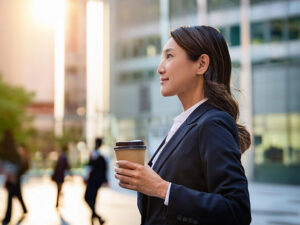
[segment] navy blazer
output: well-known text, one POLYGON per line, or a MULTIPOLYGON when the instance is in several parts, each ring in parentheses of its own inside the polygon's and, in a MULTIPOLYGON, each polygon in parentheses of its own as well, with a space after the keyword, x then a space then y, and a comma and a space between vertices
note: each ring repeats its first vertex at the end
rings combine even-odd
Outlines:
MULTIPOLYGON (((188 224, 211 225, 249 225, 251 221, 251 215, 248 188, 248 184, 241 161, 241 153, 239 147, 238 134, 236 124, 233 118, 227 113, 219 110, 210 105, 207 101, 197 107, 176 132, 167 144, 154 165, 153 170, 160 175, 163 179, 172 183, 170 191, 168 207, 164 205, 164 200, 159 198, 153 197, 138 193, 138 207, 142 217, 141 225, 180 225, 188 224)), ((149 162, 150 167, 155 154, 149 162)), ((156 152, 163 146, 164 140, 156 152)))

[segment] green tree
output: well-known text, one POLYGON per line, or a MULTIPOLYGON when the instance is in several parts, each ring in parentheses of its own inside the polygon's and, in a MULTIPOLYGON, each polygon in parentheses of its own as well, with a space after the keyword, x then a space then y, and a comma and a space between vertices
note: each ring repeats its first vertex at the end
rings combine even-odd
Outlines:
POLYGON ((33 129, 31 126, 31 123, 33 119, 33 116, 29 115, 26 111, 28 105, 33 101, 34 93, 26 91, 23 87, 17 87, 6 84, 2 79, 1 74, 0 75, 0 139, 1 141, 3 132, 7 129, 11 130, 14 134, 16 139, 19 143, 26 143, 26 139, 33 129))

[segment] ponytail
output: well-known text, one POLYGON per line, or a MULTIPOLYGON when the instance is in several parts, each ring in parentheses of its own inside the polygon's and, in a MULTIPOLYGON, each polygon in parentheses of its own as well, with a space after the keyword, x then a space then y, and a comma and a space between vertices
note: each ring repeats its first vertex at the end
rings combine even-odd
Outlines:
POLYGON ((232 116, 236 123, 238 129, 239 145, 241 152, 243 153, 250 147, 251 143, 250 133, 247 131, 246 127, 242 125, 237 123, 237 122, 239 115, 239 107, 237 102, 234 98, 231 93, 228 93, 228 91, 224 84, 221 84, 207 80, 206 80, 204 75, 205 84, 204 82, 204 93, 205 97, 207 97, 210 104, 219 109, 228 113, 232 116))

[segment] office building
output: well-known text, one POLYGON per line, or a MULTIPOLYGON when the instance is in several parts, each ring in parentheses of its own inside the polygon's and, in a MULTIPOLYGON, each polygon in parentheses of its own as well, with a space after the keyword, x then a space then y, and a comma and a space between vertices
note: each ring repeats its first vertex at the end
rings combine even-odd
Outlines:
MULTIPOLYGON (((207 1, 199 0, 157 0, 153 1, 141 0, 113 0, 111 6, 111 114, 116 116, 119 128, 118 139, 135 139, 140 138, 148 141, 150 155, 154 152, 159 143, 163 139, 171 125, 174 117, 182 111, 179 101, 174 97, 166 99, 160 96, 159 76, 156 71, 160 58, 161 49, 168 38, 168 30, 183 25, 197 25, 202 22, 219 29, 228 42, 233 66, 233 86, 239 88, 241 78, 241 59, 243 54, 242 41, 242 1, 236 0, 211 0, 207 1)), ((250 163, 254 180, 269 182, 300 184, 300 178, 296 175, 300 168, 300 103, 298 99, 300 95, 300 0, 250 0, 247 7, 250 32, 249 37, 251 67, 250 70, 252 109, 253 144, 254 158, 250 163)), ((243 89, 241 94, 237 93, 237 98, 243 101, 243 89)))

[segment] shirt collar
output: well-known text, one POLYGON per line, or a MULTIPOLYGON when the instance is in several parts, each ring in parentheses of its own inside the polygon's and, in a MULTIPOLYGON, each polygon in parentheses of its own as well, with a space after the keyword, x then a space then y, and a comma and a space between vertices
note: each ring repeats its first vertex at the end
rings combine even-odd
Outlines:
POLYGON ((174 122, 181 123, 183 123, 196 108, 200 105, 206 101, 207 101, 207 98, 205 98, 203 99, 192 106, 188 109, 184 111, 176 117, 174 118, 174 122))

